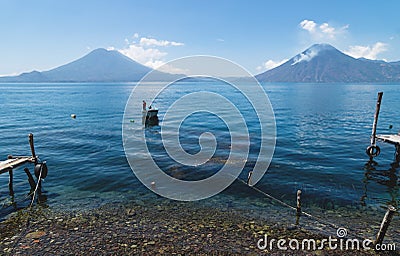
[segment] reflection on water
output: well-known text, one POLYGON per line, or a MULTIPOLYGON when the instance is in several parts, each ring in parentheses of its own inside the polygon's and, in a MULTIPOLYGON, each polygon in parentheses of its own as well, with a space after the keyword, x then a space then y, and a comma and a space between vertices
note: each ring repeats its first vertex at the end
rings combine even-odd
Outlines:
POLYGON ((379 166, 378 162, 372 160, 367 162, 365 166, 365 172, 363 181, 364 185, 364 193, 360 200, 362 205, 365 206, 367 202, 365 202, 368 197, 368 184, 372 182, 376 182, 378 184, 385 186, 389 195, 390 200, 387 200, 386 203, 387 205, 391 205, 398 208, 399 204, 400 192, 399 194, 400 189, 400 185, 399 178, 397 174, 397 169, 399 166, 398 160, 395 156, 395 161, 390 164, 390 169, 385 169, 379 166))

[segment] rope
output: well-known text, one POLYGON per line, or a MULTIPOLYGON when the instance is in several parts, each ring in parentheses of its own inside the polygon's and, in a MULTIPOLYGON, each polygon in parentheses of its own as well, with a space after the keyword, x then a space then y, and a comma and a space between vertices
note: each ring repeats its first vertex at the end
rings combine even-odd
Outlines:
MULTIPOLYGON (((23 237, 27 234, 31 223, 31 217, 30 213, 27 217, 27 220, 25 228, 23 231, 22 230, 19 237, 14 243, 11 252, 15 250, 16 247, 22 238, 23 237)), ((32 206, 35 199, 36 193, 39 187, 39 185, 41 181, 42 172, 43 168, 43 165, 41 165, 41 167, 39 175, 35 189, 33 193, 31 202, 28 208, 31 213, 32 211, 32 206)))
POLYGON ((34 202, 35 196, 38 188, 41 181, 42 172, 43 168, 43 164, 41 164, 41 166, 39 176, 37 182, 36 187, 33 193, 32 200, 30 204, 29 208, 31 208, 34 202))
MULTIPOLYGON (((248 186, 254 190, 262 194, 272 200, 276 202, 295 211, 297 211, 297 208, 290 205, 274 197, 259 189, 254 186, 249 186, 246 181, 243 180, 239 178, 237 178, 239 181, 248 186)), ((302 211, 301 210, 301 214, 313 219, 326 226, 330 226, 336 229, 337 229, 340 227, 335 224, 325 221, 318 217, 312 215, 312 214, 302 211)))
MULTIPOLYGON (((282 205, 296 211, 297 213, 297 208, 290 205, 274 197, 259 189, 254 186, 250 186, 247 182, 239 178, 237 178, 239 181, 248 186, 254 190, 262 194, 272 200, 277 202, 282 205)), ((324 220, 309 213, 302 211, 301 210, 301 214, 306 216, 310 218, 315 220, 321 224, 327 226, 329 226, 338 230, 340 227, 335 224, 324 220)), ((352 235, 352 236, 361 240, 365 239, 366 238, 355 234, 352 235)), ((400 214, 399 210, 398 208, 395 214, 400 214)))
MULTIPOLYGON (((29 206, 30 208, 32 205, 33 201, 35 197, 35 193, 37 191, 39 182, 36 185, 34 192, 34 193, 29 193, 24 196, 20 199, 16 200, 15 199, 11 201, 10 200, 9 198, 2 199, 0 204, 1 204, 0 210, 8 207, 11 205, 16 204, 20 204, 20 203, 25 201, 25 200, 33 195, 32 201, 31 202, 29 206)), ((22 181, 18 183, 14 183, 14 186, 17 187, 20 185, 24 184, 25 182, 22 181)), ((40 176, 41 177, 42 172, 42 168, 41 167, 40 176)), ((38 181, 40 180, 42 179, 38 179, 38 181)))

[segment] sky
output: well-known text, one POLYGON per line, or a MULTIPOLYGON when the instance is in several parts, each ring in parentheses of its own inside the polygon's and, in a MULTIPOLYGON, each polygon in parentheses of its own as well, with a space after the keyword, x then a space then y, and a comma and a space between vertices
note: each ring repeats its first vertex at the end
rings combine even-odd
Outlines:
POLYGON ((194 55, 211 55, 228 59, 244 67, 252 74, 258 74, 282 63, 316 43, 328 43, 347 54, 357 58, 382 59, 388 61, 400 61, 400 21, 399 17, 400 1, 363 1, 341 0, 331 1, 285 0, 273 1, 193 0, 99 1, 87 0, 83 1, 67 0, 48 1, 10 0, 0 0, 0 75, 15 75, 33 70, 44 71, 65 64, 81 57, 97 48, 116 50, 145 65, 155 68, 173 59, 194 55))

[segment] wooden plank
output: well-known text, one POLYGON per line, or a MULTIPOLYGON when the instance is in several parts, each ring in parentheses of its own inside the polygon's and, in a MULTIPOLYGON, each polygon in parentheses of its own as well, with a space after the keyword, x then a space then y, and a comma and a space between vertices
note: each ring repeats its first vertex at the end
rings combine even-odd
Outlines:
POLYGON ((20 158, 14 158, 5 160, 0 162, 0 174, 7 172, 19 166, 28 162, 34 162, 34 158, 30 157, 22 157, 20 158))
POLYGON ((400 135, 398 134, 390 134, 386 135, 377 135, 376 138, 380 141, 381 141, 392 144, 396 145, 400 145, 400 135))

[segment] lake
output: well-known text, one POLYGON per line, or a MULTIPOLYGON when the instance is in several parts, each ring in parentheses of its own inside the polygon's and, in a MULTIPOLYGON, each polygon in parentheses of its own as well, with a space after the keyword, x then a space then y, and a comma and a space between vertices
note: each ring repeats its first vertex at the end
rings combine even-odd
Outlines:
MULTIPOLYGON (((303 209, 330 222, 342 224, 360 233, 366 223, 375 226, 381 221, 387 204, 400 205, 398 169, 391 169, 395 151, 393 146, 381 143, 381 155, 375 159, 378 164, 372 167, 365 165, 369 160, 365 150, 369 143, 376 102, 377 92, 384 92, 377 133, 396 133, 400 130, 399 109, 400 85, 393 84, 375 85, 329 84, 263 84, 273 107, 276 123, 276 147, 268 171, 255 187, 290 205, 295 205, 295 194, 298 189, 303 190, 303 209), (342 216, 353 216, 353 222, 342 216)), ((122 122, 126 103, 135 84, 88 84, 0 84, 0 156, 3 161, 8 154, 29 155, 28 133, 34 133, 36 153, 48 163, 49 175, 42 184, 47 198, 46 205, 59 210, 89 209, 110 202, 123 202, 131 200, 152 200, 156 196, 135 177, 126 158, 122 141, 122 122), (76 114, 76 119, 71 119, 71 114, 76 114)), ((226 160, 230 145, 229 133, 223 120, 212 114, 199 112, 185 119, 179 132, 179 138, 184 149, 193 155, 200 150, 198 139, 203 132, 212 132, 218 143, 213 160, 195 168, 189 168, 176 163, 166 156, 161 142, 160 125, 145 129, 147 144, 154 159, 169 175, 186 180, 199 180, 210 176, 219 170, 226 160)), ((253 167, 260 148, 260 126, 256 121, 256 116, 239 92, 222 83, 210 81, 183 82, 166 90, 156 101, 161 125, 167 108, 178 98, 188 93, 204 90, 223 95, 234 103, 244 114, 249 130, 251 143, 248 160, 240 178, 245 181, 248 172, 253 167)), ((266 215, 266 208, 285 208, 267 200, 262 194, 237 181, 220 194, 199 202, 207 205, 224 207, 228 205, 245 211, 251 209, 251 214, 266 215)), ((22 167, 14 175, 15 200, 19 208, 30 204, 26 195, 30 188, 22 167)), ((8 194, 8 174, 1 174, 0 179, 0 218, 13 211, 8 194)), ((131 126, 140 125, 140 120, 134 119, 131 126)), ((137 99, 139 111, 143 99, 137 99)), ((398 240, 398 233, 388 234, 398 240)), ((157 85, 148 84, 149 91, 157 85)))

